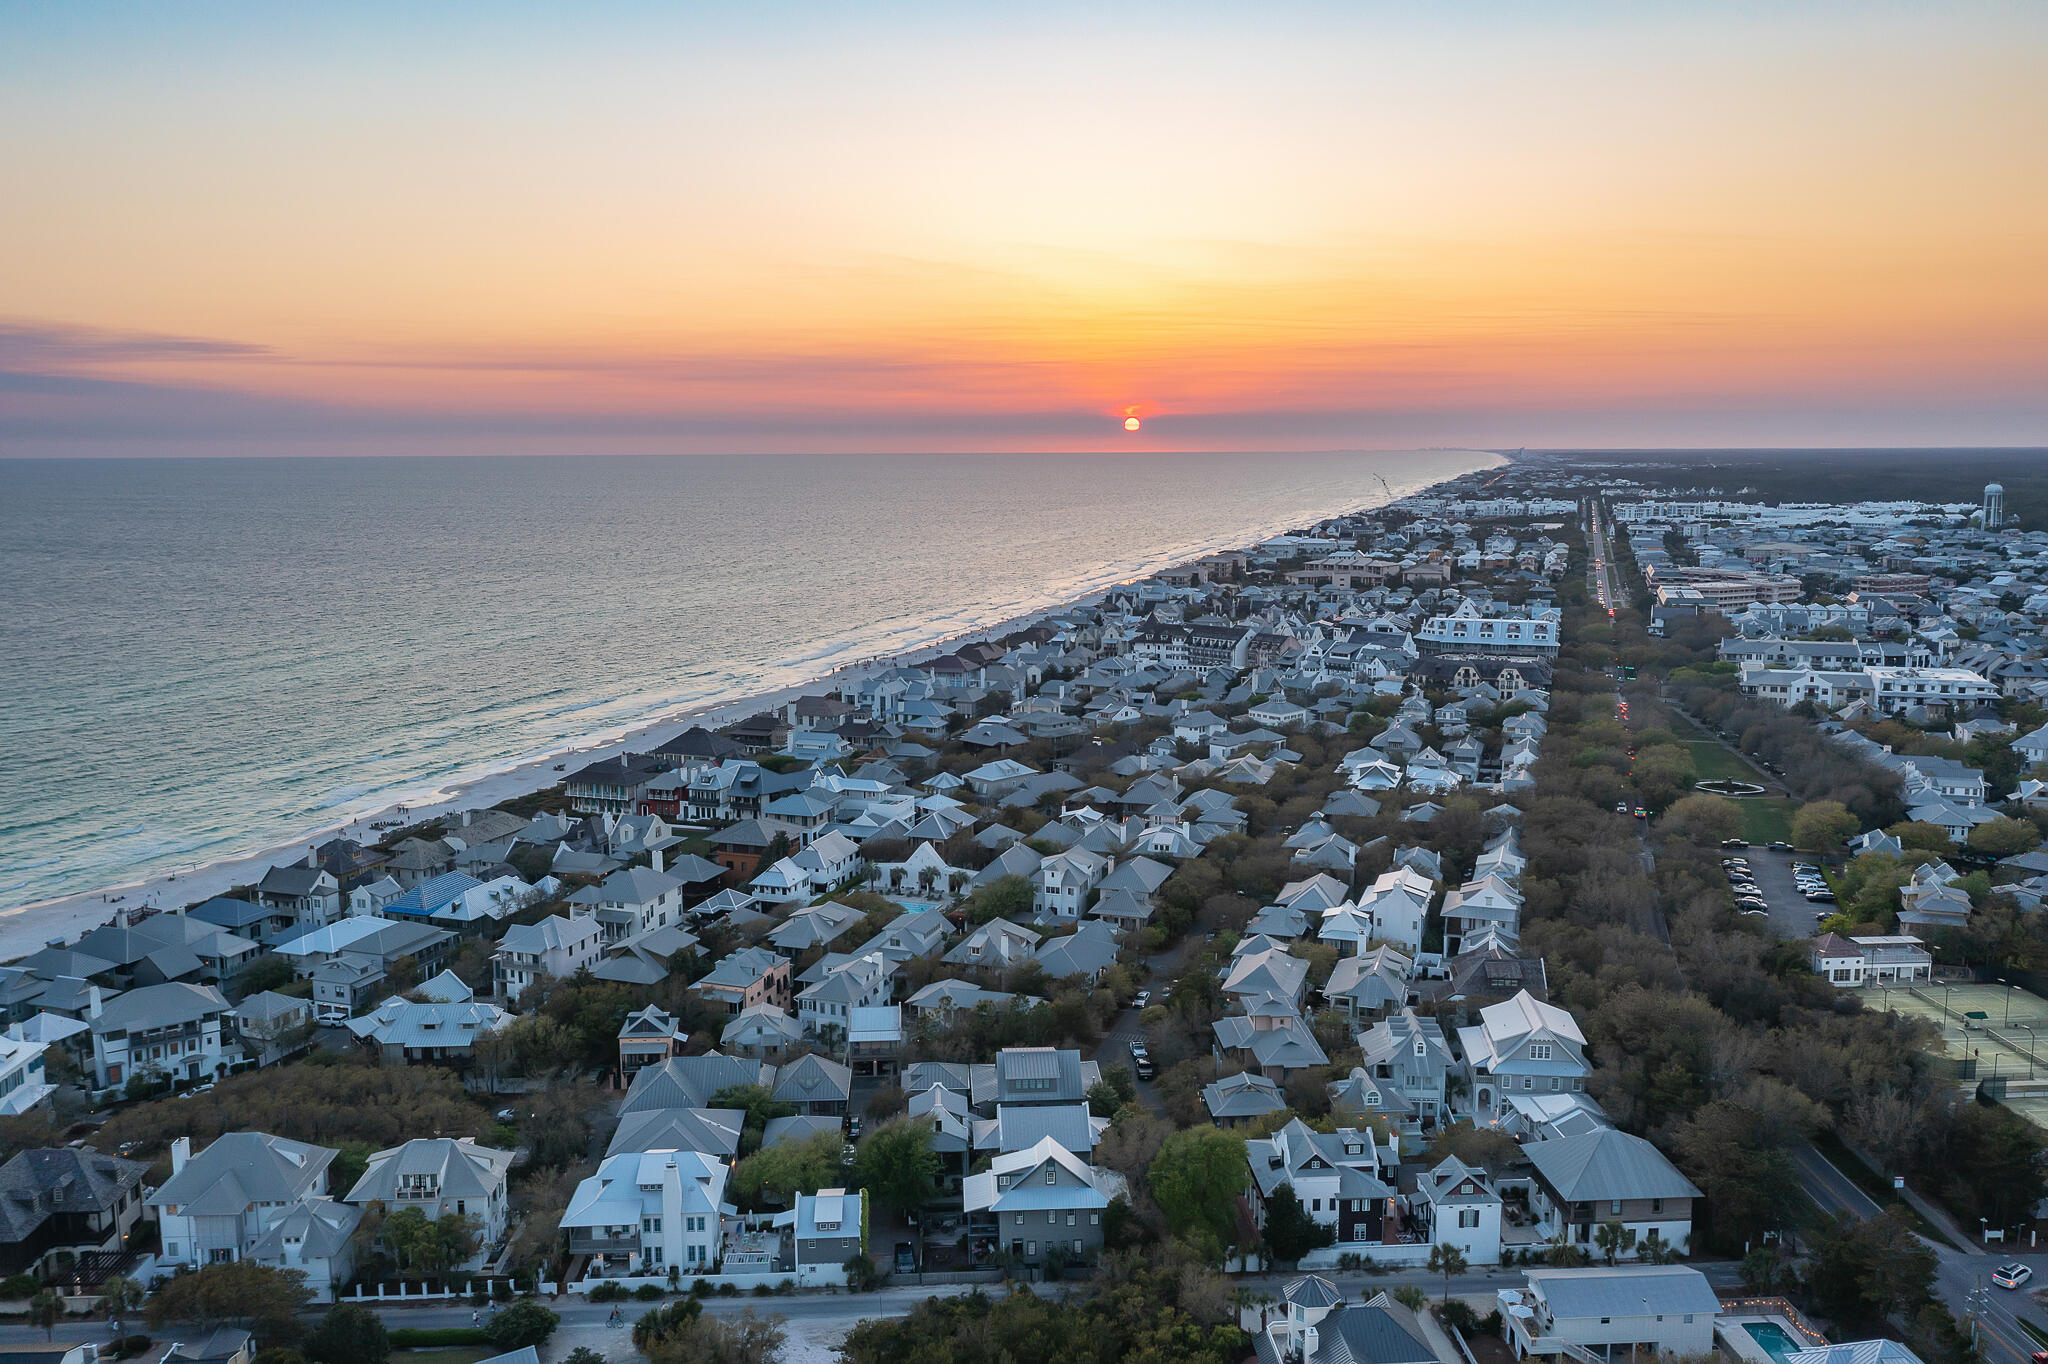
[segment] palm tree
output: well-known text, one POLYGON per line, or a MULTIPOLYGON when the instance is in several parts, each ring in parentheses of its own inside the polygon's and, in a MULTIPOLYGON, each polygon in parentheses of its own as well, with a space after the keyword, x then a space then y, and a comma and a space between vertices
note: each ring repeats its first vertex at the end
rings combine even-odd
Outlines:
POLYGON ((1608 1265, 1614 1265, 1625 1240, 1626 1234, 1623 1224, 1617 1221, 1609 1221, 1602 1223, 1594 1229, 1594 1238, 1608 1265))
POLYGON ((125 1276, 116 1275, 107 1279, 100 1288, 101 1304, 106 1310, 118 1336, 126 1316, 140 1306, 145 1296, 145 1291, 139 1283, 125 1276))
POLYGON ((1464 1272, 1468 1266, 1466 1257, 1460 1248, 1450 1243, 1440 1243, 1431 1247, 1427 1268, 1433 1272, 1441 1272, 1444 1277, 1444 1301, 1448 1302, 1450 1282, 1453 1277, 1464 1272))

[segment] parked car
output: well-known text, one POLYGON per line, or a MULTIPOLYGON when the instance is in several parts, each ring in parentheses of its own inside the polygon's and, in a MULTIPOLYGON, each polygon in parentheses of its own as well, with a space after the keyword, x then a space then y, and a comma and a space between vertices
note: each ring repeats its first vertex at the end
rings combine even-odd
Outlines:
POLYGON ((1750 845, 1747 841, 1739 838, 1732 838, 1724 841, 1719 845, 1726 850, 1736 850, 1747 849, 1750 845))
POLYGON ((856 1116, 847 1118, 845 1125, 846 1136, 851 1140, 858 1141, 862 1132, 862 1120, 856 1116))
POLYGON ((1790 853, 1795 851, 1793 844, 1782 841, 1772 841, 1766 845, 1771 852, 1790 853))
POLYGON ((894 1257, 895 1272, 908 1274, 916 1272, 917 1267, 914 1244, 907 1241, 900 1241, 896 1243, 894 1257))
POLYGON ((1135 1058, 1134 1067, 1137 1078, 1147 1081, 1152 1080, 1156 1074, 1156 1065, 1148 1055, 1141 1055, 1135 1058))
POLYGON ((2023 1263, 2013 1262, 2000 1266, 1992 1275, 1992 1282, 1998 1286, 2010 1290, 2016 1290, 2032 1278, 2032 1269, 2023 1263))
POLYGON ((1838 898, 1832 890, 1824 889, 1819 889, 1804 893, 1809 902, 1825 903, 1838 903, 1838 898))

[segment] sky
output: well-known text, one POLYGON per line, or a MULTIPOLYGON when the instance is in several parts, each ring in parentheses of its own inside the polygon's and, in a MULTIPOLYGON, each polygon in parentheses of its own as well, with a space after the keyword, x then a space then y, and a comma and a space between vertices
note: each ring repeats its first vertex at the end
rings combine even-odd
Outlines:
POLYGON ((2047 5, 2017 4, 684 4, 76 3, 0 6, 0 454, 1406 448, 1419 446, 2032 445, 2048 441, 2047 5))

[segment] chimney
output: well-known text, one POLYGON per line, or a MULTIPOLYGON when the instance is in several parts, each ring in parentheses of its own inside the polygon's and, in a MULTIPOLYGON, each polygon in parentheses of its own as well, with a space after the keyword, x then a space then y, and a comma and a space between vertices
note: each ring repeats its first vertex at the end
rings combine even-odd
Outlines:
POLYGON ((656 848, 651 851, 651 867, 654 872, 659 873, 665 871, 665 858, 663 849, 656 848))
POLYGON ((1305 1364, 1310 1364, 1316 1357, 1319 1345, 1319 1331, 1315 1326, 1303 1327, 1302 1336, 1301 1357, 1305 1364))
POLYGON ((88 1019, 96 1019, 101 1016, 103 1005, 101 989, 97 984, 88 985, 87 1003, 86 1010, 88 1019))
POLYGON ((171 1149, 172 1169, 173 1176, 181 1172, 191 1158, 191 1144, 189 1136, 180 1136, 174 1139, 171 1149))

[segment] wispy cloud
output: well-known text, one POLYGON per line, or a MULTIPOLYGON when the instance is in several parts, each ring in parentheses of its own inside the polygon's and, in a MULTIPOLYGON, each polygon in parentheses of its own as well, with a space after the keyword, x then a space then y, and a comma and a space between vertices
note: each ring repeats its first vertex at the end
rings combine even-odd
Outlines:
POLYGON ((21 370, 66 369, 84 366, 166 360, 247 359, 273 354, 269 347, 233 340, 145 331, 108 329, 40 319, 0 316, 0 366, 21 370))

